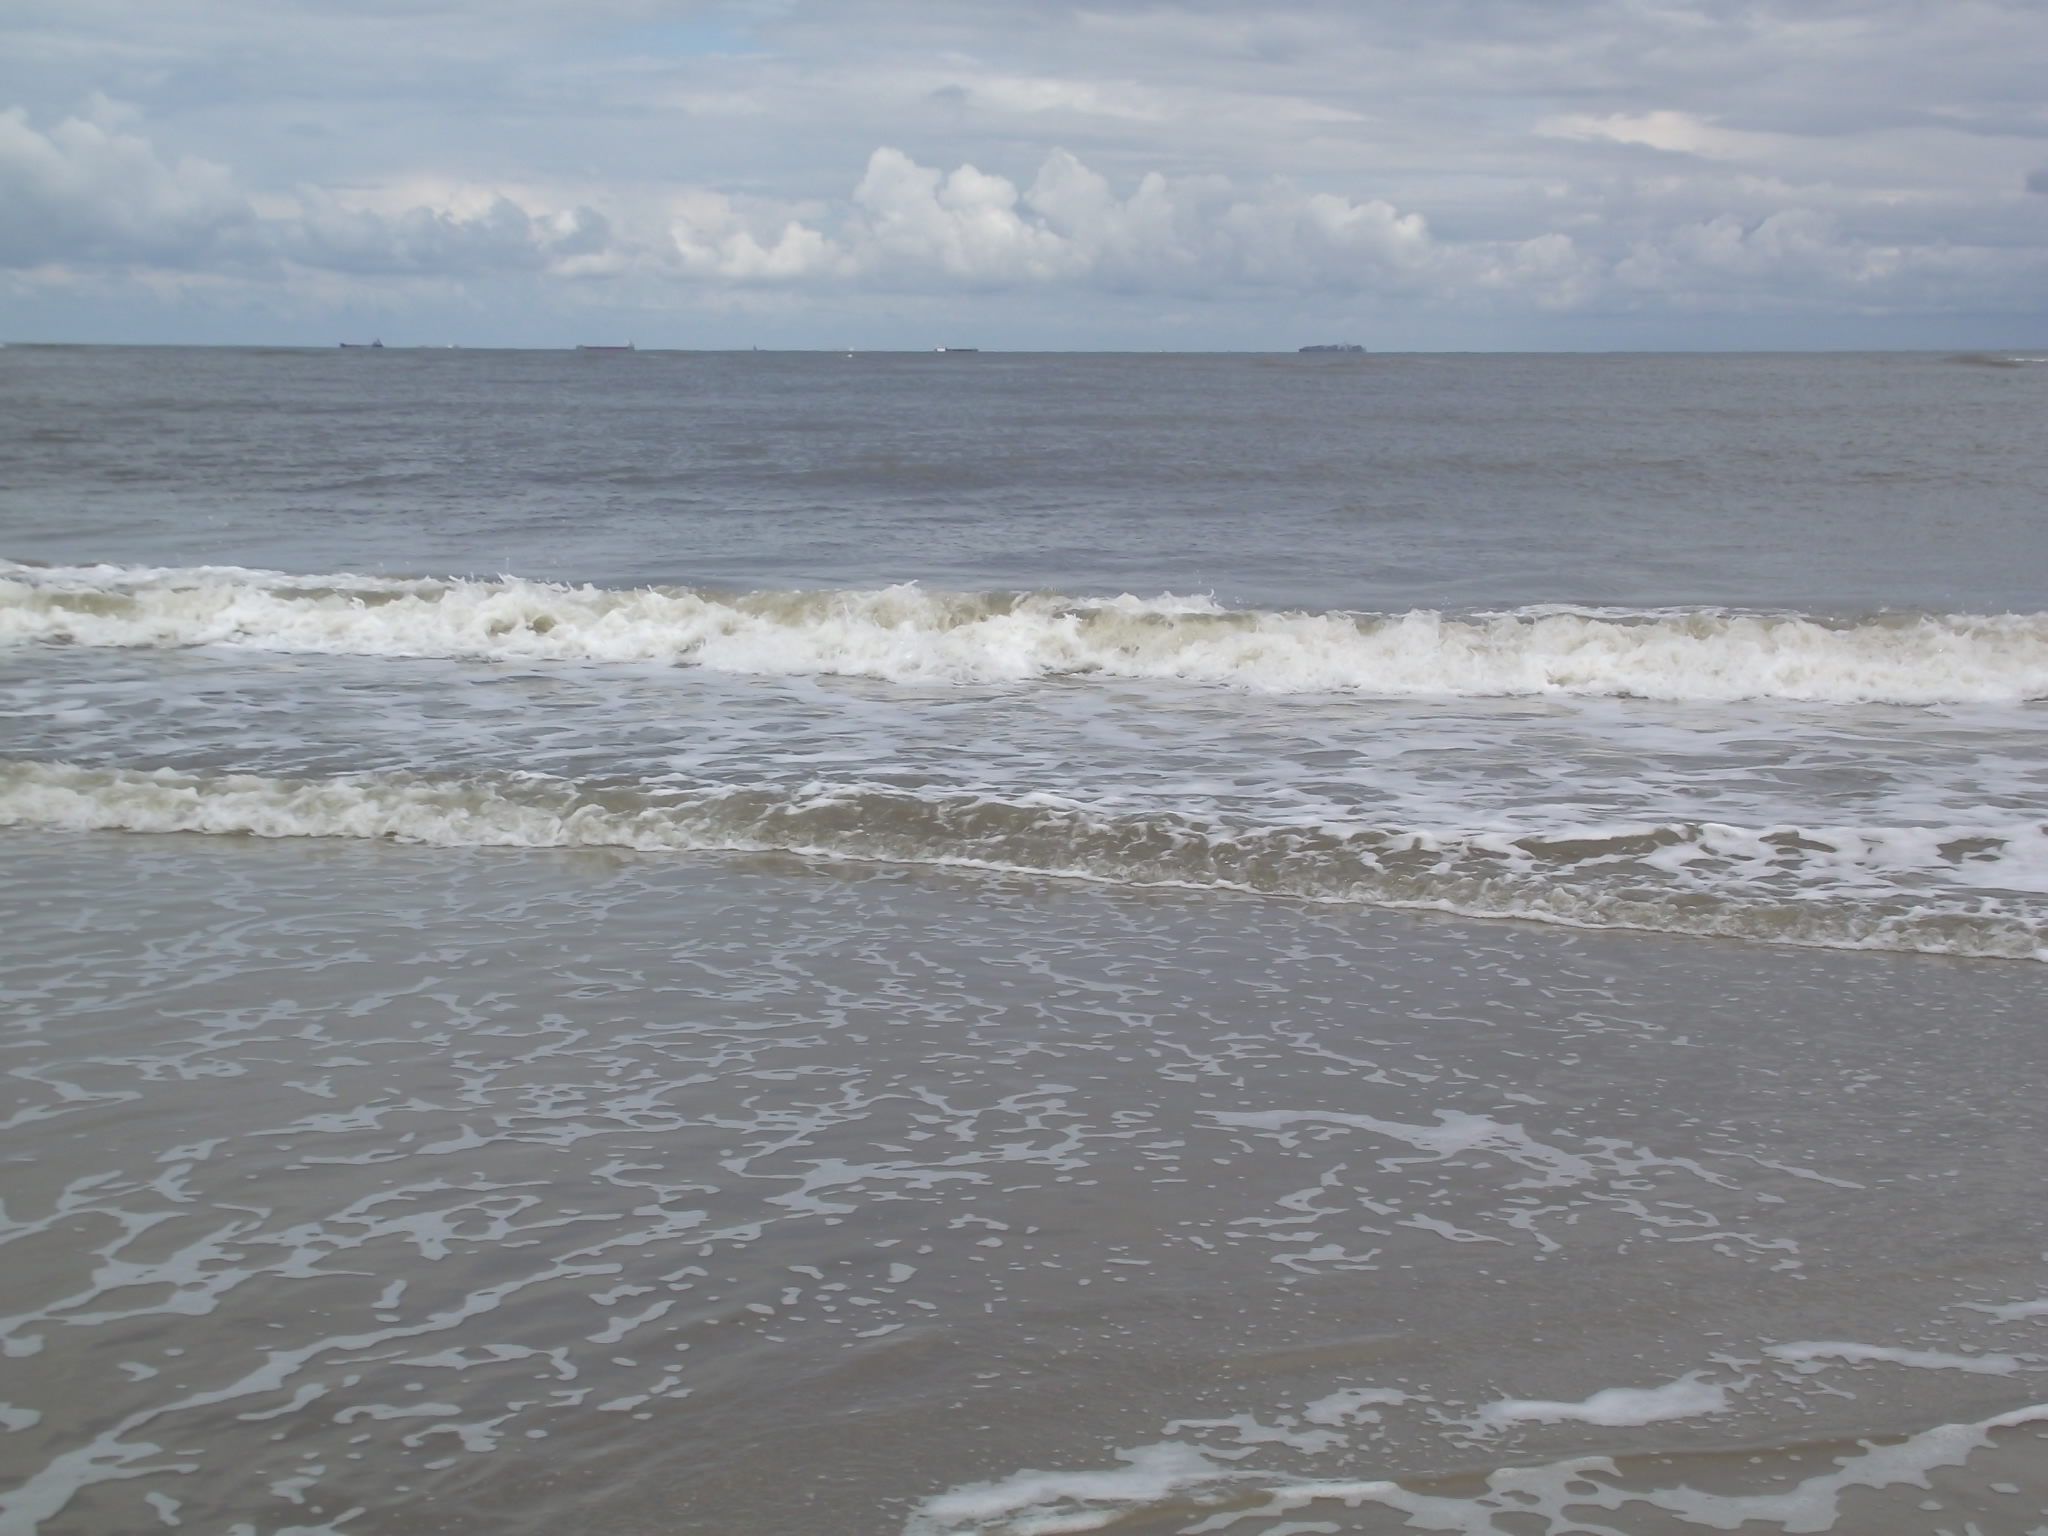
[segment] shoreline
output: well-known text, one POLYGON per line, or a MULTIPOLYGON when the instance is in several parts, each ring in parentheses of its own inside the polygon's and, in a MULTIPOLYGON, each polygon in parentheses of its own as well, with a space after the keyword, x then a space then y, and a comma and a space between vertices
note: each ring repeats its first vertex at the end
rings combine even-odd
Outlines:
MULTIPOLYGON (((68 1188, 90 1244, 117 1210, 147 1224, 116 1250, 173 1280, 77 1302, 90 1249, 50 1226, 42 1265, 1 1283, 19 1342, 11 1401, 43 1418, 0 1442, 18 1476, 122 1421, 109 1446, 176 1437, 194 1471, 83 1483, 62 1518, 89 1532, 135 1529, 145 1491, 183 1500, 185 1518, 302 1519, 364 1505, 380 1532, 616 1528, 894 1532, 1000 1529, 951 1519, 975 1484, 1013 1499, 1028 1466, 1071 1480, 1144 1445, 1256 1476, 1258 1494, 1403 1473, 1404 1482, 1612 1454, 1654 1485, 1658 1457, 1701 1458, 1723 1496, 1761 1497, 1831 1468, 1858 1441, 1976 1423, 2038 1402, 2033 1318, 1983 1312, 2048 1292, 2025 1221, 2042 1110, 2025 1089, 2037 991, 2030 972, 1925 957, 1782 950, 889 869, 850 876, 775 860, 11 833, 0 844, 16 982, 18 1112, 9 1217, 41 1222, 68 1188), (1571 1417, 1614 1388, 1649 1395, 1688 1379, 1720 1397, 1648 1396, 1606 1426, 1571 1417), (317 1463, 304 1508, 277 1504, 269 1484, 317 1463)), ((2012 1510, 2007 1449, 1942 1476, 1947 1520, 2012 1510)), ((1161 1496, 1191 1519, 1216 1513, 1199 1478, 1161 1496)))

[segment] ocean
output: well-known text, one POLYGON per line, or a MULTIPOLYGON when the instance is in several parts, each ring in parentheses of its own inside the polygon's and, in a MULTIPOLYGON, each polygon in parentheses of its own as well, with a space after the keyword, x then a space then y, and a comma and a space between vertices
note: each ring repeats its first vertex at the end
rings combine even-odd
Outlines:
POLYGON ((743 354, 14 347, 0 362, 0 1536, 719 1533, 723 1536, 1306 1536, 1310 1533, 2048 1533, 2048 1104, 2048 366, 2031 354, 1590 356, 743 354))

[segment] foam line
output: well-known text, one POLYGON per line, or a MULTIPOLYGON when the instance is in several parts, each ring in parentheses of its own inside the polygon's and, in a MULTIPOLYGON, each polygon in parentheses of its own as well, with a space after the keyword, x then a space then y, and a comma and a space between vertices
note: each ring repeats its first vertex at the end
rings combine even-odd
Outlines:
POLYGON ((0 562, 0 643, 62 643, 100 647, 240 646, 283 652, 535 662, 656 663, 758 675, 842 675, 921 683, 1000 683, 1059 677, 1173 680, 1275 694, 1346 692, 1381 697, 1629 696, 1673 701, 1763 698, 1832 703, 2011 703, 2048 697, 2048 615, 1885 614, 1851 620, 1713 611, 1635 613, 1547 608, 1473 616, 1227 610, 1202 597, 1083 599, 1045 593, 936 593, 909 584, 871 590, 726 593, 679 587, 603 588, 521 580, 400 580, 344 575, 308 578, 241 569, 34 568, 0 562))
POLYGON ((1809 830, 1791 838, 1709 824, 1579 829, 1558 837, 1363 825, 1241 825, 1167 812, 1110 810, 1045 795, 1018 797, 849 783, 658 790, 506 773, 435 779, 397 772, 311 778, 85 768, 66 764, 0 760, 0 825, 63 830, 391 840, 446 847, 615 848, 649 852, 778 852, 823 859, 966 868, 1130 886, 1219 890, 1600 928, 1631 928, 1814 946, 2047 959, 2048 913, 2034 885, 2048 833, 2033 823, 2008 828, 2002 841, 1972 828, 1971 847, 1999 841, 2013 882, 1995 896, 1982 884, 1940 885, 1953 844, 1931 829, 1809 830), (1728 856, 1754 844, 1763 863, 1752 873, 1728 856))

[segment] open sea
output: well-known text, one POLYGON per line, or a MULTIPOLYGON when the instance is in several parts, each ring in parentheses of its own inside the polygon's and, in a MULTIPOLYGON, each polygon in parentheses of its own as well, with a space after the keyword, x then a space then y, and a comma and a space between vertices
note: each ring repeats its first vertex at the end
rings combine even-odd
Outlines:
POLYGON ((2048 360, 2033 356, 1048 356, 0 348, 0 353, 0 1536, 1066 1536, 1304 1536, 1358 1532, 2048 1536, 2048 360))

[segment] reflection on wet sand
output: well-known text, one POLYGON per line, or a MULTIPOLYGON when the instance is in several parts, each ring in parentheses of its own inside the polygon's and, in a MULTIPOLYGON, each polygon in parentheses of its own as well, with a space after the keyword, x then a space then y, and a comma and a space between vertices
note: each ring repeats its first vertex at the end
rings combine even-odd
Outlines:
POLYGON ((9 842, 3 1427, 0 1532, 130 1532, 181 1521, 267 1532, 658 1530, 921 1533, 1128 1530, 1691 1530, 2022 1530, 2043 1505, 2043 1256, 2026 1221, 2042 1108, 2026 1085, 2034 967, 1762 950, 965 878, 826 875, 785 862, 18 834, 9 842))

